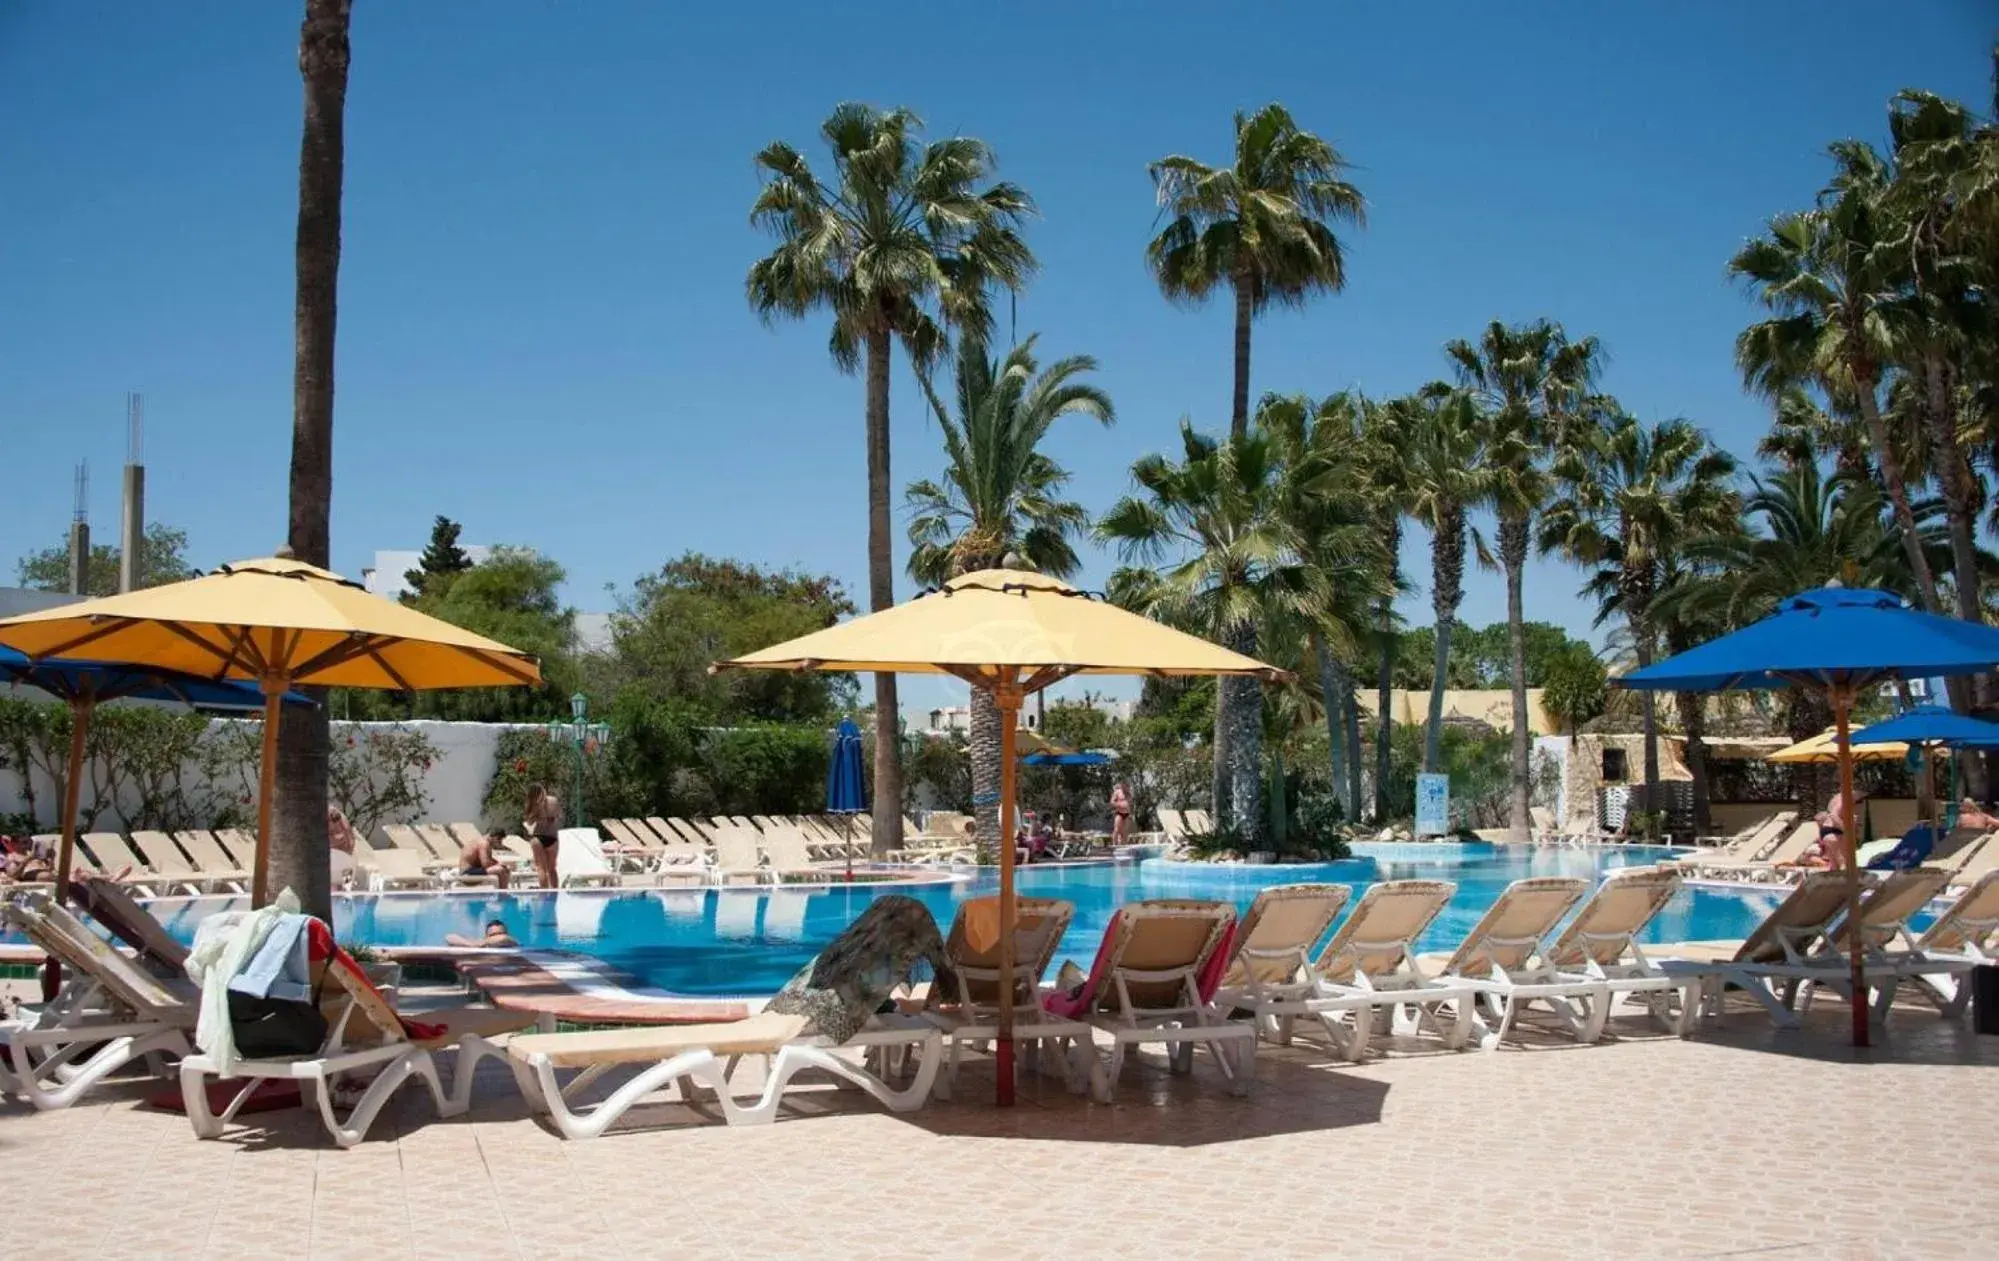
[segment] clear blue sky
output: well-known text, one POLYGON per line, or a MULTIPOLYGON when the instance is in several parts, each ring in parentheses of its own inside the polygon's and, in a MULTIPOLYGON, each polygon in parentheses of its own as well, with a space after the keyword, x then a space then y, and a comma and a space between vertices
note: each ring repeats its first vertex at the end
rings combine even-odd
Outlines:
MULTIPOLYGON (((1752 308, 1723 278, 1724 260, 1770 214, 1806 204, 1823 180, 1829 139, 1881 135, 1888 95, 1914 85, 1984 103, 1998 8, 1966 0, 1896 6, 1848 3, 1285 6, 1134 4, 684 6, 634 3, 357 3, 354 20, 337 394, 334 564, 353 575, 377 548, 420 546, 437 512, 465 522, 465 540, 528 544, 562 561, 579 608, 686 548, 833 573, 864 590, 862 385, 829 365, 823 320, 763 329, 742 300, 743 273, 766 244, 747 224, 755 149, 777 137, 805 146, 835 101, 910 105, 938 132, 980 135, 1043 208, 1030 236, 1044 269, 1018 311, 1049 353, 1094 353, 1123 419, 1108 433, 1079 421, 1051 439, 1083 502, 1099 510, 1125 490, 1131 460, 1170 441, 1178 418, 1224 425, 1230 379, 1230 310, 1168 307, 1141 263, 1155 213, 1145 164, 1169 151, 1226 161, 1232 111, 1277 99, 1355 162, 1371 223, 1349 237, 1348 291, 1257 326, 1253 390, 1401 392, 1443 373, 1440 344, 1495 319, 1555 318, 1609 347, 1608 386, 1642 417, 1687 416, 1746 454, 1766 421, 1731 367, 1731 342, 1752 308)), ((300 107, 296 3, 239 1, 188 6, 0 0, 0 412, 8 477, 0 562, 59 540, 69 518, 71 466, 89 460, 99 537, 115 532, 125 390, 145 392, 150 517, 187 528, 198 565, 267 552, 283 538, 291 402, 292 245, 300 107)), ((936 471, 937 439, 899 370, 894 406, 896 483, 936 471)), ((1586 630, 1573 572, 1548 563, 1530 572, 1528 615, 1586 630)), ((1498 580, 1474 574, 1462 616, 1479 624, 1504 615, 1498 580)), ((963 689, 915 681, 909 701, 928 704, 963 689)), ((1420 536, 1407 557, 1426 576, 1420 536)))

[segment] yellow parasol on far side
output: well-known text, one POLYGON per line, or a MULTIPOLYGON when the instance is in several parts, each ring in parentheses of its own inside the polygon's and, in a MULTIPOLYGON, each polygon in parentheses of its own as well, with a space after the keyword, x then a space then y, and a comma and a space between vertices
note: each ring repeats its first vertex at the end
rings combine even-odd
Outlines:
MULTIPOLYGON (((1766 755, 1764 760, 1788 764, 1838 764, 1839 753, 1836 729, 1830 729, 1766 755)), ((1877 745, 1853 746, 1851 752, 1852 761, 1899 761, 1906 757, 1910 747, 1906 744, 1890 742, 1877 745)))
MULTIPOLYGON (((1017 713, 1026 697, 1077 674, 1159 676, 1238 675, 1278 681, 1290 676, 1284 671, 1115 606, 1056 579, 1028 572, 994 568, 962 575, 903 604, 718 664, 713 669, 763 669, 950 674, 990 693, 999 711, 1002 740, 999 857, 1000 891, 1000 992, 1013 995, 1015 901, 1012 845, 1017 713)), ((996 1052, 998 1103, 1013 1103, 1013 1002, 1000 1004, 996 1052)))
POLYGON ((292 687, 317 685, 399 690, 535 685, 541 679, 532 656, 371 593, 335 573, 281 555, 233 563, 187 581, 46 609, 0 621, 0 642, 34 659, 72 656, 180 671, 205 678, 254 680, 265 697, 253 903, 267 902, 268 859, 279 706, 292 687))

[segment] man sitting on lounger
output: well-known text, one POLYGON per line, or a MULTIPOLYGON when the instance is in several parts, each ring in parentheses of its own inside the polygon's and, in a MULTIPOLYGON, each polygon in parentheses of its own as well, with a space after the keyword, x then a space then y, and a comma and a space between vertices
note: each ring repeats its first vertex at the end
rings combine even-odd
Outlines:
POLYGON ((446 945, 463 948, 518 949, 519 943, 508 931, 503 921, 496 919, 486 924, 483 938, 477 940, 457 934, 446 934, 446 945))
POLYGON ((464 845, 461 850, 460 874, 470 876, 492 876, 497 878, 498 888, 505 889, 509 887, 510 870, 495 856, 495 846, 504 836, 504 830, 492 827, 482 838, 464 845))

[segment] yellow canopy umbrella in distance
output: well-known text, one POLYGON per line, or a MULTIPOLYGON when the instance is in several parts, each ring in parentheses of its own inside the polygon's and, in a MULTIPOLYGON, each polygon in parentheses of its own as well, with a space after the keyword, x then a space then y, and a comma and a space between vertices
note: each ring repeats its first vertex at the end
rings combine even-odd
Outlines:
MULTIPOLYGON (((1013 995, 1015 900, 1012 844, 1017 714, 1025 698, 1073 675, 1201 676, 1238 675, 1277 681, 1291 677, 1284 671, 1115 606, 1059 580, 1030 572, 994 568, 962 575, 903 604, 718 664, 712 668, 951 674, 991 694, 999 712, 1002 745, 999 856, 1000 892, 1000 992, 1013 995)), ((1013 1003, 1000 1004, 996 1050, 998 1104, 1013 1103, 1013 1003)))
MULTIPOLYGON (((1837 764, 1839 760, 1837 729, 1829 728, 1823 732, 1766 755, 1764 760, 1788 764, 1837 764)), ((1904 743, 1885 743, 1877 745, 1856 745, 1851 748, 1852 761, 1899 761, 1906 757, 1910 746, 1904 743)))
POLYGON ((180 582, 52 608, 0 620, 0 643, 35 659, 77 656, 171 670, 214 680, 254 680, 264 696, 257 853, 254 866, 253 903, 262 906, 268 898, 268 857, 279 707, 293 686, 335 686, 406 691, 537 684, 541 677, 537 662, 527 654, 366 591, 348 578, 283 555, 222 565, 213 572, 180 582))

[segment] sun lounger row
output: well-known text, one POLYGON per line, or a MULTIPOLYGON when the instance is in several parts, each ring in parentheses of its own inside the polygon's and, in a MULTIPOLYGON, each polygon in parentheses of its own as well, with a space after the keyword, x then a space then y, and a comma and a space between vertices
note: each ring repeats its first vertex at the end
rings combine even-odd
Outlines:
MULTIPOLYGON (((234 829, 174 831, 133 831, 129 840, 119 833, 105 831, 81 833, 72 852, 71 868, 73 875, 112 875, 149 896, 198 895, 245 892, 251 880, 250 864, 254 862, 255 842, 249 834, 234 829)), ((35 843, 53 853, 60 840, 58 833, 34 836, 35 843)))

